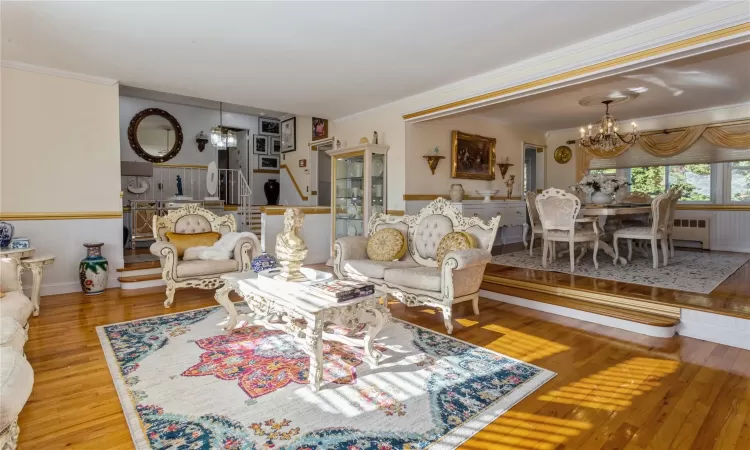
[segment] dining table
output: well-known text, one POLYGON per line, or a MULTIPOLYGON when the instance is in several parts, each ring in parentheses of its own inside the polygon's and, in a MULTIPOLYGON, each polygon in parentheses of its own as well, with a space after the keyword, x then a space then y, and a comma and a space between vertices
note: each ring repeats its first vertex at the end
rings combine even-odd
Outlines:
MULTIPOLYGON (((627 264, 627 259, 621 256, 616 259, 615 251, 611 245, 606 241, 607 235, 605 228, 606 222, 609 218, 624 218, 630 216, 643 215, 651 213, 651 204, 646 204, 624 203, 622 204, 587 204, 582 207, 581 215, 588 217, 600 217, 599 223, 602 231, 599 242, 599 250, 612 257, 615 264, 619 262, 623 265, 627 264)), ((569 251, 567 249, 557 254, 561 256, 569 251)), ((593 250, 594 242, 586 243, 593 250)))

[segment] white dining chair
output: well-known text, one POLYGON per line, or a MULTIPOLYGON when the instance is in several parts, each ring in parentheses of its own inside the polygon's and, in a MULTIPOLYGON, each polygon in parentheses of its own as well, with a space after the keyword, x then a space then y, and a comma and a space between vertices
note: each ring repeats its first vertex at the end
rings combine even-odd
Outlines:
POLYGON ((619 254, 618 239, 627 239, 628 251, 627 261, 631 261, 633 252, 633 240, 649 240, 651 244, 651 248, 653 264, 653 268, 658 268, 658 244, 660 241, 662 249, 664 266, 668 265, 668 253, 667 248, 669 212, 670 208, 670 193, 664 193, 657 196, 652 202, 651 206, 652 224, 649 226, 638 226, 626 227, 618 230, 614 233, 613 240, 613 245, 615 252, 614 264, 616 265, 619 258, 619 254))
POLYGON ((598 218, 577 218, 581 208, 581 201, 577 196, 555 188, 549 188, 536 197, 535 202, 542 228, 543 246, 543 253, 542 257, 543 267, 546 268, 548 263, 548 256, 550 251, 554 252, 554 242, 567 242, 569 246, 570 268, 571 273, 575 271, 575 243, 583 243, 594 242, 593 264, 598 269, 597 256, 598 252, 600 231, 598 227, 598 218), (591 230, 587 227, 578 228, 576 225, 591 223, 591 230))
POLYGON ((676 214, 676 207, 678 202, 682 195, 682 191, 680 189, 672 187, 668 191, 670 195, 669 206, 669 216, 667 220, 667 233, 668 241, 670 252, 670 258, 674 258, 674 242, 672 234, 673 234, 674 222, 676 214))
POLYGON ((529 255, 533 257, 534 240, 536 235, 542 235, 543 232, 535 202, 537 195, 536 193, 530 191, 525 194, 525 202, 529 218, 530 226, 528 223, 524 223, 523 230, 523 240, 524 246, 529 248, 529 255), (530 243, 527 245, 527 235, 530 231, 530 243))

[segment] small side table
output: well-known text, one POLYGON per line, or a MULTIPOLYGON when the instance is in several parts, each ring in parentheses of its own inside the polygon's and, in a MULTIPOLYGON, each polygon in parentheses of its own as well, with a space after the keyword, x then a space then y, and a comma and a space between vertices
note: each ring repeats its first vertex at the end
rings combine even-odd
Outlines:
POLYGON ((31 298, 33 305, 33 316, 38 316, 40 308, 40 292, 43 276, 43 266, 51 265, 55 260, 55 256, 51 255, 43 255, 39 256, 35 256, 19 260, 24 269, 28 269, 32 272, 33 280, 32 293, 31 298))

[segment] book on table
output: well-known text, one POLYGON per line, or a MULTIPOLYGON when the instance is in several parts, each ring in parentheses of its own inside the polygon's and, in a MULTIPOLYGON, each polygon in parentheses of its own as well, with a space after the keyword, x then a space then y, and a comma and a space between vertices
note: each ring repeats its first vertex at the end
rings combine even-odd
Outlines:
POLYGON ((374 294, 374 285, 351 280, 334 280, 326 282, 318 283, 309 286, 308 290, 315 295, 333 301, 340 302, 374 294))

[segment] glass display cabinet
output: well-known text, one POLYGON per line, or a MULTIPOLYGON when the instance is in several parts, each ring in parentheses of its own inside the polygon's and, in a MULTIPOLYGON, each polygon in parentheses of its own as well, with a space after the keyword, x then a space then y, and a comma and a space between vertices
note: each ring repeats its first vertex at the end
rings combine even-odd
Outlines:
POLYGON ((370 144, 360 144, 352 147, 331 150, 327 152, 331 157, 332 171, 332 238, 334 243, 337 238, 348 236, 364 236, 368 234, 367 226, 370 218, 374 213, 384 212, 387 204, 386 199, 387 168, 386 157, 389 146, 370 144))

